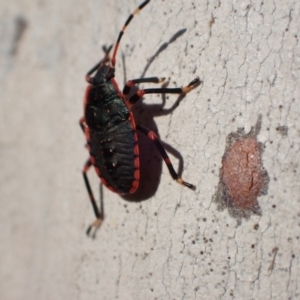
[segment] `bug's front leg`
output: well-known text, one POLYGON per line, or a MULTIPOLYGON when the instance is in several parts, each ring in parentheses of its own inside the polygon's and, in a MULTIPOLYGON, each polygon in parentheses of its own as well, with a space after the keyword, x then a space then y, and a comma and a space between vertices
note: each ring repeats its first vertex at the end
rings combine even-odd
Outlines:
POLYGON ((143 78, 128 80, 126 83, 126 84, 123 89, 123 93, 126 97, 130 92, 131 88, 136 84, 143 83, 162 83, 165 79, 164 77, 158 78, 160 77, 150 77, 148 78, 143 78))
POLYGON ((200 80, 198 77, 193 80, 187 85, 181 88, 164 88, 144 89, 140 89, 129 98, 129 104, 133 105, 139 100, 146 94, 184 94, 188 93, 202 82, 200 80))
POLYGON ((90 84, 91 79, 91 75, 99 68, 101 64, 105 64, 105 63, 110 61, 110 59, 109 54, 111 50, 113 45, 112 45, 107 48, 106 46, 103 46, 103 50, 105 53, 105 54, 104 58, 99 61, 95 66, 88 71, 85 77, 87 82, 89 82, 90 84))

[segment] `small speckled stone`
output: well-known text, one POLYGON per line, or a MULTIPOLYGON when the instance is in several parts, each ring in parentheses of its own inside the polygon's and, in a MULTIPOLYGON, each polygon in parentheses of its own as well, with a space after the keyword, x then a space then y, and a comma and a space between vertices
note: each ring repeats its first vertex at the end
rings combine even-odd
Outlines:
POLYGON ((261 212, 257 198, 261 195, 267 194, 269 177, 263 166, 262 157, 263 145, 257 141, 257 134, 259 133, 261 125, 261 118, 260 116, 255 127, 252 127, 250 132, 247 135, 241 127, 236 133, 231 133, 227 138, 227 146, 222 161, 222 167, 220 171, 220 182, 216 193, 214 199, 218 204, 218 208, 222 210, 227 207, 231 215, 237 218, 239 224, 241 217, 249 217, 251 212, 257 214, 261 214, 261 212))

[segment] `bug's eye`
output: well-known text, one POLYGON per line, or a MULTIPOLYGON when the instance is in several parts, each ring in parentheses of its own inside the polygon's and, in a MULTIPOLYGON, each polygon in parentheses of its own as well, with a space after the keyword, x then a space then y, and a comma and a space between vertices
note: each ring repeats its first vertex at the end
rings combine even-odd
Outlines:
POLYGON ((109 80, 110 80, 110 79, 115 77, 115 69, 113 68, 109 68, 109 69, 106 75, 106 79, 109 80))

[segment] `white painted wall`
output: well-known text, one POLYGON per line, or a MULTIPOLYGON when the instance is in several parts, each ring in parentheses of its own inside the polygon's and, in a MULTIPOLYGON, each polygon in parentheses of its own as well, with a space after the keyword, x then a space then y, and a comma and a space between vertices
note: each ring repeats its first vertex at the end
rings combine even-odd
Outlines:
MULTIPOLYGON (((299 176, 300 88, 299 1, 152 1, 134 20, 124 36, 118 57, 116 78, 122 87, 124 80, 124 58, 127 79, 139 77, 147 68, 145 76, 170 76, 170 87, 186 84, 198 74, 204 84, 188 95, 172 113, 153 119, 162 97, 148 96, 135 111, 139 121, 153 129, 157 128, 161 138, 179 152, 184 160, 183 178, 197 185, 196 193, 184 188, 172 181, 165 166, 156 160, 158 155, 151 147, 146 168, 157 167, 143 183, 153 188, 142 203, 129 202, 105 189, 104 198, 106 219, 94 240, 87 238, 84 231, 94 218, 81 175, 81 170, 87 154, 78 121, 82 114, 82 99, 86 85, 84 75, 102 55, 101 45, 113 43, 126 18, 140 2, 136 0, 124 1, 66 1, 19 0, 14 2, 1 0, 0 27, 0 299, 283 299, 296 299, 300 297, 299 276, 300 199, 299 176), (265 146, 263 160, 270 177, 269 193, 259 199, 263 216, 253 216, 238 227, 227 211, 218 212, 212 198, 215 192, 227 135, 243 126, 247 132, 257 122, 258 114, 262 114, 262 128, 258 138, 265 146), (148 61, 162 45, 183 29, 187 30, 170 44, 147 66, 148 61), (17 37, 17 17, 25 20, 27 26, 22 35, 17 37), (285 125, 288 130, 286 137, 275 129, 285 125), (279 248, 271 271, 274 248, 279 248)), ((170 95, 165 107, 170 109, 178 97, 170 95)), ((94 190, 97 190, 97 178, 91 174, 94 190)), ((177 169, 179 160, 170 155, 177 169)))

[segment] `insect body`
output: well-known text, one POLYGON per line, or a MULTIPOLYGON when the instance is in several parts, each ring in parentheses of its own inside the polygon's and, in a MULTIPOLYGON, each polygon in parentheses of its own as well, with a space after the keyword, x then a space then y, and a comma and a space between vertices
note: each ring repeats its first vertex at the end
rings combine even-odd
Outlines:
POLYGON ((176 173, 166 152, 155 133, 141 126, 136 126, 130 108, 146 94, 155 93, 161 94, 172 93, 177 94, 188 93, 196 86, 200 84, 199 78, 196 78, 183 88, 165 88, 143 89, 138 90, 132 96, 128 96, 132 87, 136 84, 141 83, 160 83, 164 81, 164 78, 152 77, 129 80, 121 93, 115 80, 115 67, 117 50, 124 32, 133 17, 151 0, 147 0, 142 3, 129 17, 119 34, 111 60, 109 55, 112 47, 104 48, 105 55, 103 59, 92 68, 86 75, 86 80, 89 84, 86 90, 84 101, 84 115, 80 120, 81 127, 85 134, 90 155, 83 169, 83 175, 87 190, 97 219, 88 227, 87 234, 89 234, 92 228, 99 227, 104 217, 103 210, 99 210, 92 192, 87 175, 87 171, 93 166, 102 183, 107 186, 110 190, 120 194, 127 194, 134 193, 138 188, 140 176, 140 166, 138 140, 136 131, 138 130, 147 136, 156 146, 167 166, 173 179, 179 183, 194 190, 195 186, 186 182, 176 173), (93 77, 91 75, 95 73, 93 77))

